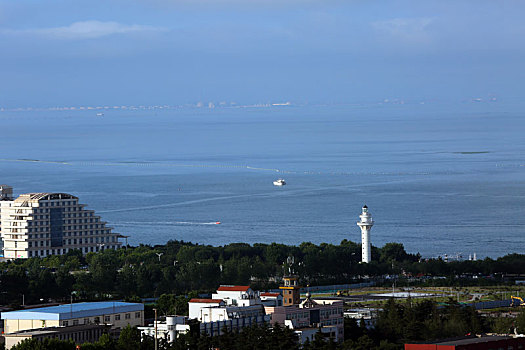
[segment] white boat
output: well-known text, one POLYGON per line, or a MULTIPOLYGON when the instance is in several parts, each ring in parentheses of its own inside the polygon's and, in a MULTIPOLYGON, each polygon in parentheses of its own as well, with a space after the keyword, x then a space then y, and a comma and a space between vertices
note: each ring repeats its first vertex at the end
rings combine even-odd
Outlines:
POLYGON ((282 186, 286 185, 286 183, 284 179, 280 179, 273 181, 273 185, 278 186, 282 186))

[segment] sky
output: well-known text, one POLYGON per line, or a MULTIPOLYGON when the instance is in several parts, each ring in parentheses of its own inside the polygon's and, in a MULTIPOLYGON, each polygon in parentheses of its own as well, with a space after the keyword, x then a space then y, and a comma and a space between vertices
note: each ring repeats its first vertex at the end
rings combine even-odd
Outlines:
POLYGON ((387 0, 103 0, 0 0, 0 108, 26 107, 182 104, 200 101, 255 103, 290 101, 301 103, 358 103, 387 99, 457 101, 472 98, 486 98, 494 96, 503 101, 519 101, 524 99, 525 63, 525 1, 471 0, 387 0))

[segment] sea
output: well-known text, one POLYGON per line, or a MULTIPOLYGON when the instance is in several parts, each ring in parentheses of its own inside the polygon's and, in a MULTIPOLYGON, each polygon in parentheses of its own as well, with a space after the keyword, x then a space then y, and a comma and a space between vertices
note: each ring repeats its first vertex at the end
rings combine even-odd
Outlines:
POLYGON ((456 104, 378 104, 217 108, 119 109, 95 110, 0 110, 0 183, 13 186, 15 194, 34 192, 63 192, 75 195, 119 233, 126 235, 129 244, 163 244, 172 239, 222 246, 232 242, 298 244, 305 242, 338 244, 345 239, 360 243, 360 230, 356 224, 363 205, 367 205, 375 221, 371 234, 372 244, 378 246, 391 242, 401 242, 410 253, 420 253, 423 257, 456 256, 498 257, 511 253, 525 253, 525 115, 521 110, 496 103, 465 102, 456 104), (278 178, 285 179, 287 186, 277 187, 272 184, 278 178))

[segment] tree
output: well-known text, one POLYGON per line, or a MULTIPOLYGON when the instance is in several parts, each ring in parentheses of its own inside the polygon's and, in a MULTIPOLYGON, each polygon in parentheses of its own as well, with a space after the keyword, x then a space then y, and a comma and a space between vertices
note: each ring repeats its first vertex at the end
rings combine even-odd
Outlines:
POLYGON ((524 332, 525 334, 525 310, 520 310, 520 311, 516 319, 515 324, 518 332, 523 334, 524 332))
POLYGON ((380 261, 383 262, 390 263, 393 261, 398 262, 402 262, 408 259, 408 255, 405 250, 403 244, 399 243, 386 243, 380 250, 380 261))
POLYGON ((70 340, 69 341, 54 339, 56 338, 47 338, 42 340, 32 339, 26 339, 11 348, 13 350, 75 350, 76 346, 74 342, 70 340))
POLYGON ((117 350, 136 350, 141 348, 141 333, 136 327, 132 327, 128 324, 121 332, 119 338, 117 342, 117 350))
POLYGON ((349 318, 345 317, 344 320, 344 332, 345 340, 351 339, 352 340, 356 340, 363 335, 364 335, 363 328, 359 326, 355 318, 349 318))
POLYGON ((100 348, 98 349, 111 350, 115 350, 116 348, 116 343, 114 339, 108 334, 103 334, 96 343, 94 344, 100 348))
POLYGON ((368 350, 375 349, 375 345, 372 339, 367 335, 363 335, 354 343, 354 347, 351 349, 358 350, 368 350))

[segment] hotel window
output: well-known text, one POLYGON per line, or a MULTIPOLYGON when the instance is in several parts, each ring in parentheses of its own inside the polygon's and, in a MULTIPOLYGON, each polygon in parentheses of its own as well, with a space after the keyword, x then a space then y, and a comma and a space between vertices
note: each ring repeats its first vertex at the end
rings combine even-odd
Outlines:
POLYGON ((104 322, 106 322, 106 323, 111 321, 110 316, 104 316, 104 322))
POLYGON ((62 324, 62 326, 68 326, 68 321, 63 321, 62 324))
POLYGON ((132 316, 128 313, 126 314, 125 315, 125 319, 130 319, 131 317, 132 316))
POLYGON ((120 314, 116 314, 115 317, 115 321, 119 321, 120 319, 120 314))
POLYGON ((135 314, 135 318, 140 318, 141 317, 141 313, 140 312, 136 312, 135 314))
POLYGON ((90 322, 89 318, 85 318, 84 320, 84 324, 89 324, 90 322))

